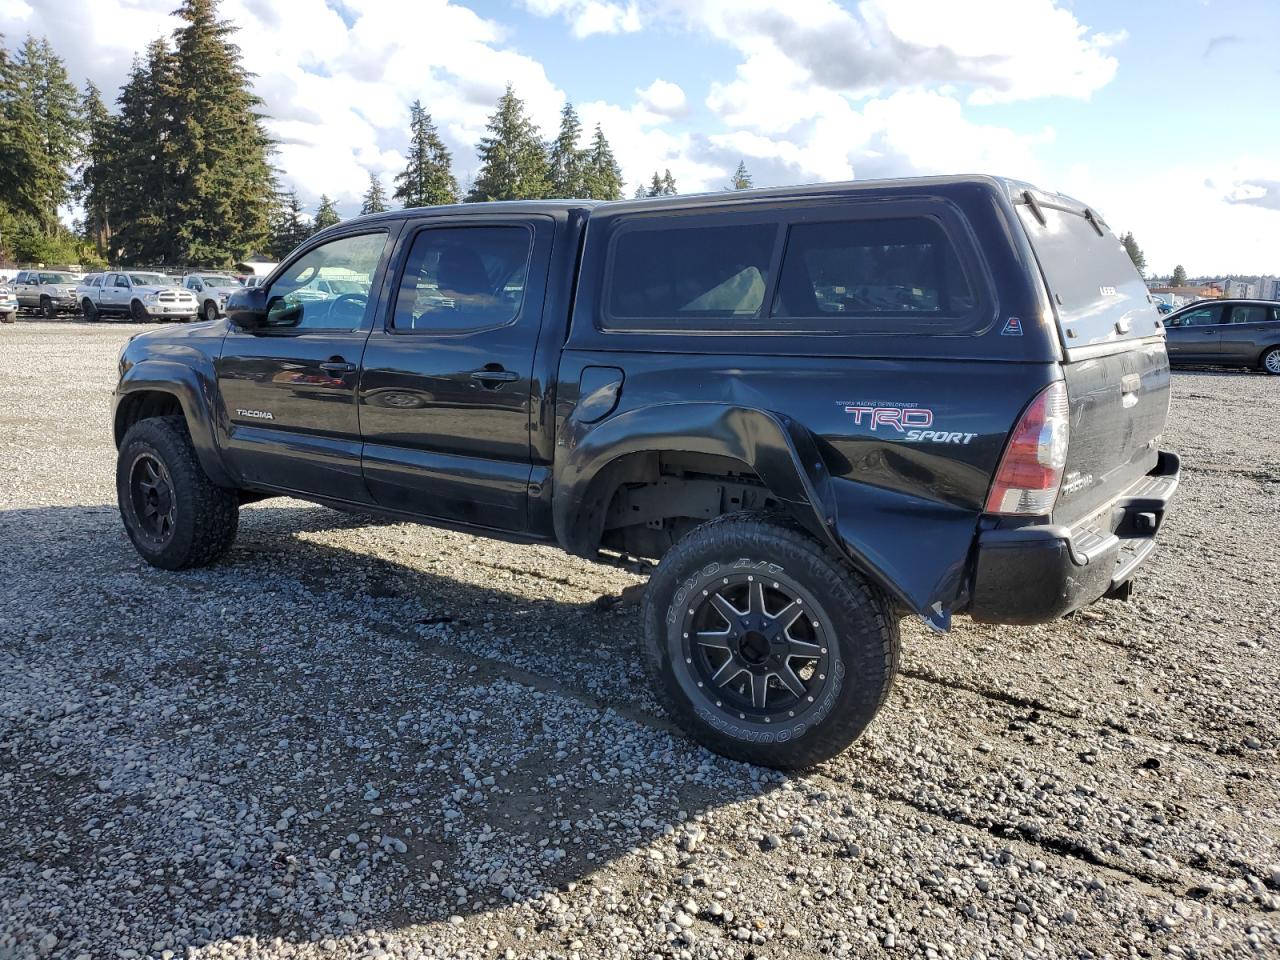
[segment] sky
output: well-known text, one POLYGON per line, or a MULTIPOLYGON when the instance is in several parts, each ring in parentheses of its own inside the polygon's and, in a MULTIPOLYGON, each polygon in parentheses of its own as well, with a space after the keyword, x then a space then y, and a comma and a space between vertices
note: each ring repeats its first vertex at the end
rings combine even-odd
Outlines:
MULTIPOLYGON (((1191 275, 1280 273, 1280 2, 1264 0, 721 0, 221 0, 220 13, 240 28, 235 37, 264 104, 282 182, 311 209, 325 192, 345 217, 356 213, 371 171, 387 183, 404 165, 409 103, 421 98, 453 152, 457 176, 465 182, 477 169, 474 147, 499 95, 510 81, 547 137, 554 137, 562 104, 573 101, 589 132, 599 122, 620 160, 630 193, 657 170, 670 169, 682 193, 723 189, 740 160, 760 186, 943 173, 991 173, 1015 177, 1077 197, 1098 209, 1118 233, 1133 231, 1155 274, 1182 263, 1191 275)), ((28 33, 48 36, 78 83, 92 78, 111 100, 127 75, 132 57, 154 38, 172 32, 174 0, 0 0, 0 31, 11 48, 28 33)))

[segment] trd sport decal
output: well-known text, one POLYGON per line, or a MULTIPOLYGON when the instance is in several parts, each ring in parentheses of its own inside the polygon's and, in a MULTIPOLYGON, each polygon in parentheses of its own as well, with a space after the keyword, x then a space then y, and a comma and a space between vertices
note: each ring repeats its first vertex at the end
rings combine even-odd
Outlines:
POLYGON ((967 445, 977 434, 930 429, 934 423, 934 415, 932 409, 920 407, 917 403, 899 402, 861 402, 839 401, 837 405, 852 416, 856 425, 869 427, 872 432, 887 439, 911 442, 924 442, 967 445))

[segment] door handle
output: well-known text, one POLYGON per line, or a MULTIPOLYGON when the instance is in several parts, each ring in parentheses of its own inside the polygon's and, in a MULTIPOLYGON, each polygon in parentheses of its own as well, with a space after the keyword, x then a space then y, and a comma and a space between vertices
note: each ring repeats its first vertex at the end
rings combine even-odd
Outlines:
POLYGON ((319 368, 327 372, 344 373, 354 372, 355 368, 354 364, 337 359, 320 363, 319 368))
POLYGON ((481 369, 471 373, 471 378, 480 382, 484 385, 495 387, 507 382, 512 382, 521 378, 517 372, 500 369, 481 369))

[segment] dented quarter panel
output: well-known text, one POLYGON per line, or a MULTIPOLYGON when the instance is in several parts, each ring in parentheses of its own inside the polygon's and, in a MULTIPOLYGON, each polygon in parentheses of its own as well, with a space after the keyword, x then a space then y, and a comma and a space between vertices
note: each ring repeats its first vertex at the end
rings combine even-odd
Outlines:
POLYGON ((1026 402, 1057 375, 1055 364, 968 363, 817 357, 709 357, 700 355, 570 352, 562 362, 555 518, 558 537, 579 552, 594 552, 611 488, 604 468, 623 455, 649 450, 694 451, 736 457, 751 467, 801 522, 852 558, 906 606, 924 615, 938 604, 948 611, 962 599, 964 566, 990 482, 1007 435, 1026 402), (574 419, 574 388, 583 367, 626 367, 616 410, 597 425, 574 419), (961 435, 960 442, 909 441, 909 430, 849 412, 849 407, 926 410, 938 432, 961 435))

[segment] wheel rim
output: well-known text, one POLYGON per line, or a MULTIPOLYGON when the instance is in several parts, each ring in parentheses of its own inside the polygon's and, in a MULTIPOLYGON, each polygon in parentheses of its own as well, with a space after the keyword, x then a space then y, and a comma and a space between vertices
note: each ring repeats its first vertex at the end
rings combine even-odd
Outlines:
POLYGON ((831 681, 830 623, 808 593, 780 578, 741 573, 714 577, 690 597, 697 598, 686 607, 681 630, 682 659, 678 667, 707 705, 739 719, 767 723, 786 721, 802 715, 821 701, 831 681))
POLYGON ((1273 350, 1268 353, 1264 359, 1265 366, 1268 372, 1274 374, 1280 374, 1280 350, 1273 350))
POLYGON ((207 320, 212 321, 216 320, 218 316, 218 311, 216 306, 212 301, 206 302, 205 315, 207 320))
POLYGON ((171 478, 167 469, 161 460, 149 453, 142 453, 135 458, 130 470, 130 496, 134 511, 138 532, 149 542, 156 545, 162 545, 170 539, 173 533, 176 516, 176 499, 171 478))

